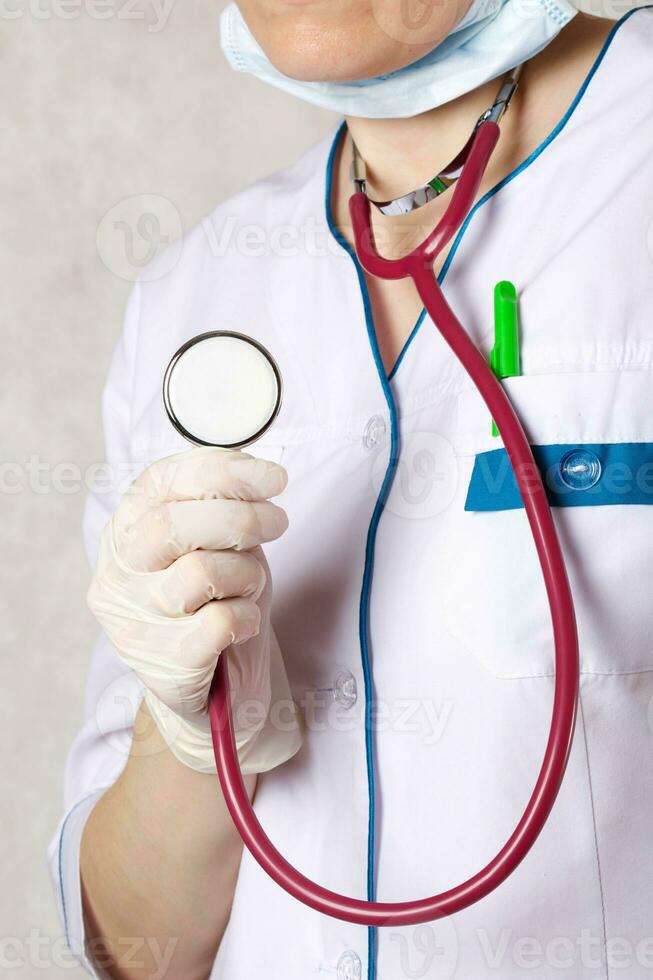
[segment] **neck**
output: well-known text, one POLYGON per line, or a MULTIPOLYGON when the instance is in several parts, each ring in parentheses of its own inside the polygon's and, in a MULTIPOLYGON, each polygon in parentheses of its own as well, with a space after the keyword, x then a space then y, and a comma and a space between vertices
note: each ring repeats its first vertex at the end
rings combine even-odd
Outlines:
POLYGON ((478 118, 493 102, 501 82, 496 80, 452 102, 415 117, 402 119, 373 119, 347 118, 348 131, 365 163, 369 194, 376 199, 387 199, 399 196, 430 180, 453 159, 468 139, 478 118))
MULTIPOLYGON (((469 137, 480 114, 493 103, 502 80, 498 78, 452 102, 415 117, 404 119, 379 119, 347 118, 348 129, 366 165, 370 196, 383 199, 397 197, 430 180, 455 157, 469 137)), ((610 25, 606 22, 579 14, 546 49, 528 63, 523 73, 522 82, 509 112, 502 122, 502 151, 495 156, 492 170, 496 171, 505 165, 506 150, 528 142, 529 133, 537 124, 536 117, 547 118, 553 106, 557 108, 568 94, 569 102, 597 53, 610 25)), ((343 155, 348 162, 351 153, 350 148, 343 155)))

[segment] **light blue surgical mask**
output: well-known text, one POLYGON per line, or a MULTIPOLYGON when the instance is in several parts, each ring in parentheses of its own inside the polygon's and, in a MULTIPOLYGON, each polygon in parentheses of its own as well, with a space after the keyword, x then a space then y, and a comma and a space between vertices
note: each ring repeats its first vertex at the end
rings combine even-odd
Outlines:
POLYGON ((252 74, 270 84, 310 102, 343 115, 371 118, 391 118, 410 117, 446 103, 503 74, 541 51, 578 12, 568 0, 474 0, 469 11, 449 36, 431 52, 418 61, 391 74, 372 79, 349 82, 307 82, 288 78, 274 67, 249 30, 235 3, 229 5, 221 16, 221 39, 223 49, 233 69, 252 74))

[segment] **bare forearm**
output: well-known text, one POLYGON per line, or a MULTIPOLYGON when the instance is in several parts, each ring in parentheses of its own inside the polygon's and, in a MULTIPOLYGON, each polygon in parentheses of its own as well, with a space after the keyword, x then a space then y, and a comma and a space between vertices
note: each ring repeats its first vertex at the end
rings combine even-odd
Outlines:
MULTIPOLYGON (((138 715, 133 749, 123 775, 103 797, 89 818, 82 843, 81 872, 87 934, 100 963, 115 980, 173 977, 177 980, 204 980, 208 977, 231 910, 242 846, 232 824, 215 777, 202 775, 180 764, 168 749, 143 706, 138 715)), ((253 795, 256 777, 250 777, 248 788, 253 795)))

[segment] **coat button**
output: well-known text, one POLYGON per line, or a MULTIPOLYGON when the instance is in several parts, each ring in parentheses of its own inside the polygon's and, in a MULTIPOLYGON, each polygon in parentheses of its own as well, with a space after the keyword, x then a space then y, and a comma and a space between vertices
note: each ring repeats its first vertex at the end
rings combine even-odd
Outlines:
POLYGON ((559 473, 562 483, 571 490, 577 490, 581 491, 590 489, 596 485, 601 477, 602 469, 600 460, 592 451, 585 449, 576 449, 567 453, 561 460, 559 466, 559 473))
POLYGON ((349 670, 342 670, 338 674, 335 680, 333 691, 334 699, 337 703, 347 709, 351 708, 356 704, 358 696, 358 690, 356 678, 349 670))
POLYGON ((342 954, 338 961, 337 968, 337 976, 338 980, 361 980, 362 976, 362 966, 360 958, 354 951, 349 950, 342 954))
POLYGON ((379 445, 385 434, 387 429, 386 422, 382 416, 376 415, 368 420, 363 433, 362 441, 365 449, 370 450, 379 445))

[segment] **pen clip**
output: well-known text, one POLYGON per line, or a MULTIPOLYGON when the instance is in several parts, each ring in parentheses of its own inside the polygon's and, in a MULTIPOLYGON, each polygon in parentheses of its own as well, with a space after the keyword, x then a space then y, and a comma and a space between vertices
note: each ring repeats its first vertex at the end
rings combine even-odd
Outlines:
MULTIPOLYGON (((494 345, 490 353, 490 366, 499 380, 521 375, 520 352, 520 339, 518 297, 517 289, 512 282, 504 280, 496 284, 494 291, 494 345)), ((494 421, 492 421, 492 436, 497 437, 499 433, 494 421)))

